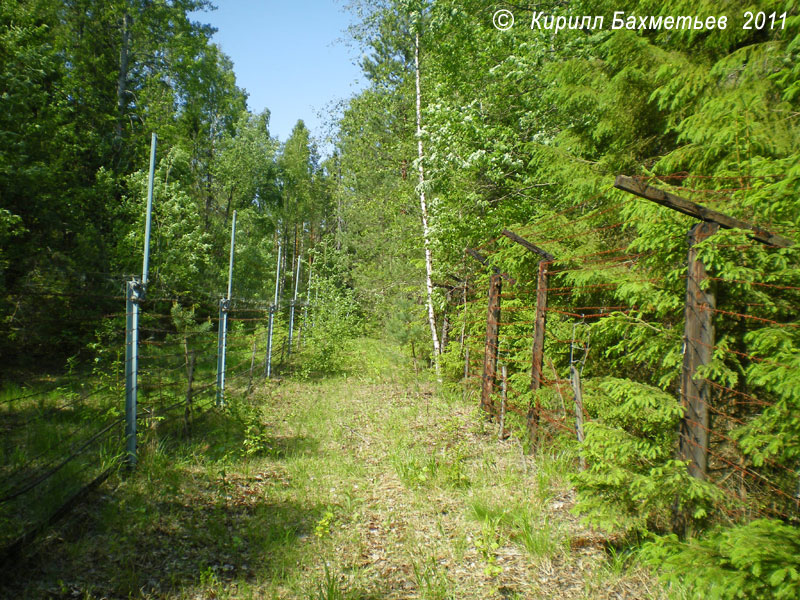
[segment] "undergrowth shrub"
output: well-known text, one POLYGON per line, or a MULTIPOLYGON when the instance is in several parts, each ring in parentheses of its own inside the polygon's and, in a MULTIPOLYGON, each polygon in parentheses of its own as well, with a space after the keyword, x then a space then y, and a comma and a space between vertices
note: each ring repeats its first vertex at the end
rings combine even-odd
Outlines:
POLYGON ((698 523, 706 517, 712 504, 719 499, 719 491, 711 485, 690 477, 685 461, 674 460, 678 423, 682 415, 682 408, 674 398, 658 388, 619 378, 605 378, 601 380, 587 380, 584 401, 592 420, 585 424, 585 440, 583 448, 588 468, 574 475, 577 492, 576 510, 588 522, 606 529, 634 533, 669 530, 678 514, 683 518, 698 523))
POLYGON ((315 298, 311 309, 306 313, 299 310, 295 317, 298 323, 302 322, 301 350, 296 354, 297 374, 304 378, 314 375, 335 374, 344 368, 344 354, 350 341, 362 332, 362 322, 354 295, 351 289, 336 284, 331 278, 319 278, 314 281, 315 298))
MULTIPOLYGON (((394 300, 391 312, 387 317, 384 326, 384 335, 388 338, 397 342, 404 350, 408 349, 414 363, 415 369, 418 369, 420 364, 427 365, 431 358, 431 341, 430 330, 426 320, 424 308, 406 297, 400 296, 394 300)), ((458 348, 455 344, 450 348, 458 348)))
POLYGON ((712 530, 702 537, 681 541, 674 534, 657 538, 643 546, 642 557, 658 569, 664 580, 691 588, 698 596, 711 600, 723 600, 739 598, 763 598, 790 599, 800 597, 800 529, 776 520, 761 519, 748 524, 712 530))

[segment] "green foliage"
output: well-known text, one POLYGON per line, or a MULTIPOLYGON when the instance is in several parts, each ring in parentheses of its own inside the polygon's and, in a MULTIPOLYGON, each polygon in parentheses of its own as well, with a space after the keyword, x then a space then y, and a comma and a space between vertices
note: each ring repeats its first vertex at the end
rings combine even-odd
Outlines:
POLYGON ((702 537, 681 542, 673 535, 657 538, 644 546, 642 554, 661 574, 666 581, 688 586, 699 596, 716 600, 740 598, 766 598, 785 599, 796 598, 800 593, 800 533, 796 527, 774 520, 760 519, 747 524, 712 530, 702 537))
POLYGON ((587 470, 573 475, 578 495, 576 508, 589 522, 609 529, 636 532, 651 530, 667 530, 672 526, 676 510, 686 514, 692 519, 700 521, 707 516, 714 501, 719 499, 719 492, 713 487, 689 476, 685 462, 673 460, 677 425, 683 411, 674 398, 658 389, 627 380, 608 378, 600 381, 587 381, 584 402, 587 410, 595 419, 585 424, 585 439, 583 450, 588 466, 587 470))
POLYGON ((343 369, 344 360, 343 356, 348 347, 348 342, 356 337, 361 331, 361 321, 358 307, 351 289, 340 287, 333 278, 317 277, 313 281, 313 303, 308 312, 297 310, 295 318, 297 323, 302 323, 302 347, 297 356, 299 372, 302 376, 333 374, 343 369))
POLYGON ((435 486, 447 487, 456 489, 469 487, 471 483, 466 471, 466 463, 467 454, 466 449, 460 445, 450 448, 433 449, 416 447, 412 445, 402 445, 391 454, 391 462, 397 474, 406 486, 413 488, 435 486))
POLYGON ((424 307, 413 302, 409 298, 399 297, 394 299, 391 311, 387 314, 384 328, 386 337, 398 343, 401 347, 408 348, 415 362, 419 359, 424 359, 430 352, 430 331, 427 327, 426 317, 424 313, 424 307))
MULTIPOLYGON (((435 556, 431 555, 426 559, 422 557, 418 563, 415 559, 412 563, 412 566, 415 580, 420 593, 420 597, 424 600, 449 600, 455 596, 449 591, 450 583, 446 570, 439 565, 435 556)), ((425 549, 420 548, 416 555, 424 557, 425 549)))
POLYGON ((776 326, 762 328, 748 334, 747 339, 752 345, 755 355, 765 359, 753 361, 746 371, 747 379, 771 392, 777 400, 755 418, 734 432, 744 451, 756 466, 762 466, 768 461, 777 459, 781 464, 790 464, 800 456, 800 419, 798 411, 800 407, 800 336, 797 329, 776 326))
POLYGON ((225 410, 232 417, 232 421, 238 426, 242 433, 241 446, 238 450, 239 454, 248 457, 263 456, 271 450, 271 438, 268 432, 269 425, 263 419, 261 407, 245 395, 233 394, 226 401, 225 410))
POLYGON ((327 563, 324 566, 324 580, 318 584, 314 594, 310 597, 314 600, 349 600, 354 598, 355 596, 346 592, 341 586, 338 575, 331 571, 327 563))
POLYGON ((329 536, 331 527, 335 519, 335 513, 329 509, 327 509, 324 514, 315 525, 314 530, 315 537, 322 539, 329 536))
MULTIPOLYGON (((683 309, 686 286, 686 233, 693 219, 611 189, 614 174, 648 175, 683 196, 794 239, 800 229, 800 18, 792 2, 765 0, 757 10, 788 13, 784 29, 744 30, 737 20, 753 3, 731 0, 722 8, 732 21, 725 30, 608 30, 613 11, 639 15, 720 14, 710 0, 672 2, 588 0, 535 7, 553 15, 605 15, 605 28, 547 31, 521 26, 531 9, 515 8, 519 24, 507 33, 494 30, 481 0, 358 0, 352 6, 360 20, 351 31, 364 50, 362 64, 369 86, 343 104, 329 159, 322 160, 302 120, 282 147, 269 133, 269 113, 249 114, 230 61, 211 40, 212 29, 193 21, 193 12, 210 7, 206 0, 77 2, 7 0, 0 5, 0 199, 0 347, 4 368, 93 360, 93 371, 111 390, 119 390, 122 361, 121 318, 97 319, 120 311, 120 281, 140 272, 149 131, 159 133, 149 296, 180 297, 184 307, 225 289, 231 217, 239 212, 233 299, 271 300, 278 242, 282 249, 280 339, 285 338, 287 293, 297 287, 309 303, 294 314, 299 352, 293 352, 295 372, 306 377, 340 371, 349 339, 370 327, 427 358, 423 244, 420 233, 416 168, 424 168, 432 224, 436 319, 480 341, 485 321, 486 270, 464 257, 464 247, 481 247, 519 286, 504 289, 501 351, 519 407, 531 403, 529 361, 537 256, 497 236, 504 226, 520 232, 559 258, 551 273, 545 371, 557 381, 568 370, 570 338, 587 347, 585 406, 590 416, 583 450, 589 469, 575 476, 579 509, 592 523, 636 533, 669 530, 678 515, 698 528, 721 520, 713 510, 733 483, 732 468, 756 473, 738 502, 747 510, 771 509, 797 516, 793 502, 800 449, 800 341, 797 314, 800 280, 796 248, 776 249, 752 242, 743 231, 721 231, 698 247, 717 297, 713 359, 699 371, 714 389, 715 424, 714 473, 709 484, 690 479, 676 455, 676 426, 683 413, 675 399, 683 361, 683 309), (414 39, 419 34, 424 158, 416 159, 414 39), (312 250, 315 277, 297 282, 292 268, 312 250), (603 307, 607 315, 575 329, 582 308, 603 307), (440 291, 464 280, 469 300, 440 291)), ((411 454, 397 458, 397 471, 409 485, 462 485, 461 456, 411 454)), ((171 338, 190 352, 192 339, 212 326, 176 303, 171 338)), ((241 408, 246 453, 257 454, 267 441, 258 415, 241 408)), ((446 378, 462 377, 462 347, 452 343, 442 362, 446 378)), ((544 389, 536 397, 543 407, 568 412, 563 390, 544 389)), ((748 562, 730 559, 724 578, 755 575, 748 562)), ((758 524, 760 540, 784 539, 783 528, 758 524)), ((778 588, 794 576, 777 565, 768 579, 778 588)), ((574 450, 573 435, 552 442, 574 450)), ((724 530, 706 540, 721 547, 724 530)))
MULTIPOLYGON (((163 286, 191 293, 204 286, 196 280, 207 275, 218 222, 216 190, 208 183, 217 145, 225 149, 225 138, 235 135, 234 123, 245 108, 243 92, 235 86, 231 63, 210 40, 212 28, 196 23, 190 13, 210 7, 206 0, 177 0, 166 4, 140 1, 24 2, 12 0, 0 6, 0 79, 5 109, 0 120, 0 191, 3 207, 0 219, 0 269, 3 273, 0 309, 0 352, 11 357, 6 346, 13 339, 17 367, 45 361, 57 369, 65 357, 82 352, 94 336, 94 320, 119 309, 112 300, 124 275, 139 273, 148 144, 151 130, 159 133, 159 170, 156 192, 152 273, 169 279, 163 286), (73 299, 65 303, 62 293, 68 292, 73 299), (69 318, 70 312, 80 314, 80 319, 69 318), (24 297, 34 291, 36 301, 24 297)), ((15 366, 4 359, 4 367, 15 366)))

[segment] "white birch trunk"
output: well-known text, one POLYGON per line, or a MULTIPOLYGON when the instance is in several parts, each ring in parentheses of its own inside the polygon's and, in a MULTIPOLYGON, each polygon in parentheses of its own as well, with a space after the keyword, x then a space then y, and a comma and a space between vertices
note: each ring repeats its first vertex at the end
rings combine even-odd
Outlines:
POLYGON ((441 350, 437 333, 433 303, 433 289, 432 274, 433 270, 427 207, 424 187, 425 181, 423 163, 423 154, 421 107, 420 71, 419 54, 419 36, 418 32, 415 36, 415 65, 416 87, 416 116, 418 151, 419 191, 425 252, 427 299, 428 316, 434 352, 434 362, 437 378, 440 374, 439 357, 441 350))

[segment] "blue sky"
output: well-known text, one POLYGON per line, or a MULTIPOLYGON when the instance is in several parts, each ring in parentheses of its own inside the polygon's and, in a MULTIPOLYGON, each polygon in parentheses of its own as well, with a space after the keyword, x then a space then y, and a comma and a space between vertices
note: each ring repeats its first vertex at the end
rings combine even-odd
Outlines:
POLYGON ((345 31, 351 19, 341 0, 215 0, 216 11, 192 13, 193 20, 211 24, 218 29, 213 39, 233 61, 238 85, 248 92, 248 107, 255 113, 267 108, 271 111, 270 132, 285 141, 298 119, 302 118, 315 137, 324 135, 324 120, 317 113, 324 111, 330 102, 350 97, 362 87, 355 82, 363 80, 358 67, 353 64, 357 57, 357 51, 343 42, 347 37, 345 31))

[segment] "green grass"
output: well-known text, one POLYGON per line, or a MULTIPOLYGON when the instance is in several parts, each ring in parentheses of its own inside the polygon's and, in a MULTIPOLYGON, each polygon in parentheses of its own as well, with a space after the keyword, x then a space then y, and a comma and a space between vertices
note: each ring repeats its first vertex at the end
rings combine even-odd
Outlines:
MULTIPOLYGON (((0 391, 0 497, 16 496, 0 504, 0 549, 47 520, 65 501, 104 471, 120 467, 124 457, 124 347, 103 347, 92 365, 80 367, 70 359, 63 375, 28 377, 25 386, 7 382, 0 391), (93 437, 107 427, 109 431, 90 443, 93 437), (30 487, 40 479, 43 483, 30 487)), ((242 443, 253 453, 261 452, 263 443, 255 423, 257 411, 234 401, 224 415, 201 415, 215 404, 213 384, 216 377, 216 333, 208 331, 201 337, 191 337, 189 345, 199 352, 194 373, 194 395, 190 419, 185 419, 185 399, 187 383, 182 335, 168 334, 155 338, 144 329, 140 355, 138 410, 139 447, 144 459, 148 454, 172 456, 173 450, 180 452, 181 440, 191 435, 201 435, 207 425, 215 431, 214 443, 194 454, 194 458, 220 457, 242 443)), ((229 340, 228 365, 239 366, 238 374, 230 373, 229 386, 240 391, 249 378, 248 368, 252 333, 233 326, 229 340)), ((146 327, 166 327, 147 321, 146 327)))
MULTIPOLYGON (((367 600, 390 596, 436 599, 537 597, 540 579, 555 576, 542 565, 572 570, 568 526, 547 506, 566 486, 564 474, 572 458, 565 452, 535 460, 524 456, 517 441, 497 442, 496 431, 459 395, 440 394, 430 379, 414 377, 412 362, 399 351, 375 340, 361 340, 349 350, 342 375, 318 379, 259 381, 250 395, 244 394, 245 382, 231 385, 226 410, 210 412, 194 422, 190 434, 156 425, 143 431, 139 467, 132 473, 119 473, 69 520, 31 549, 20 575, 1 584, 0 593, 22 598, 56 597, 227 598, 341 598, 367 600)), ((607 566, 582 559, 586 572, 602 577, 607 566)))
POLYGON ((534 558, 548 558, 569 552, 568 539, 562 528, 558 525, 536 505, 527 502, 518 504, 498 504, 485 498, 476 498, 469 504, 469 516, 506 538, 521 546, 534 558))

